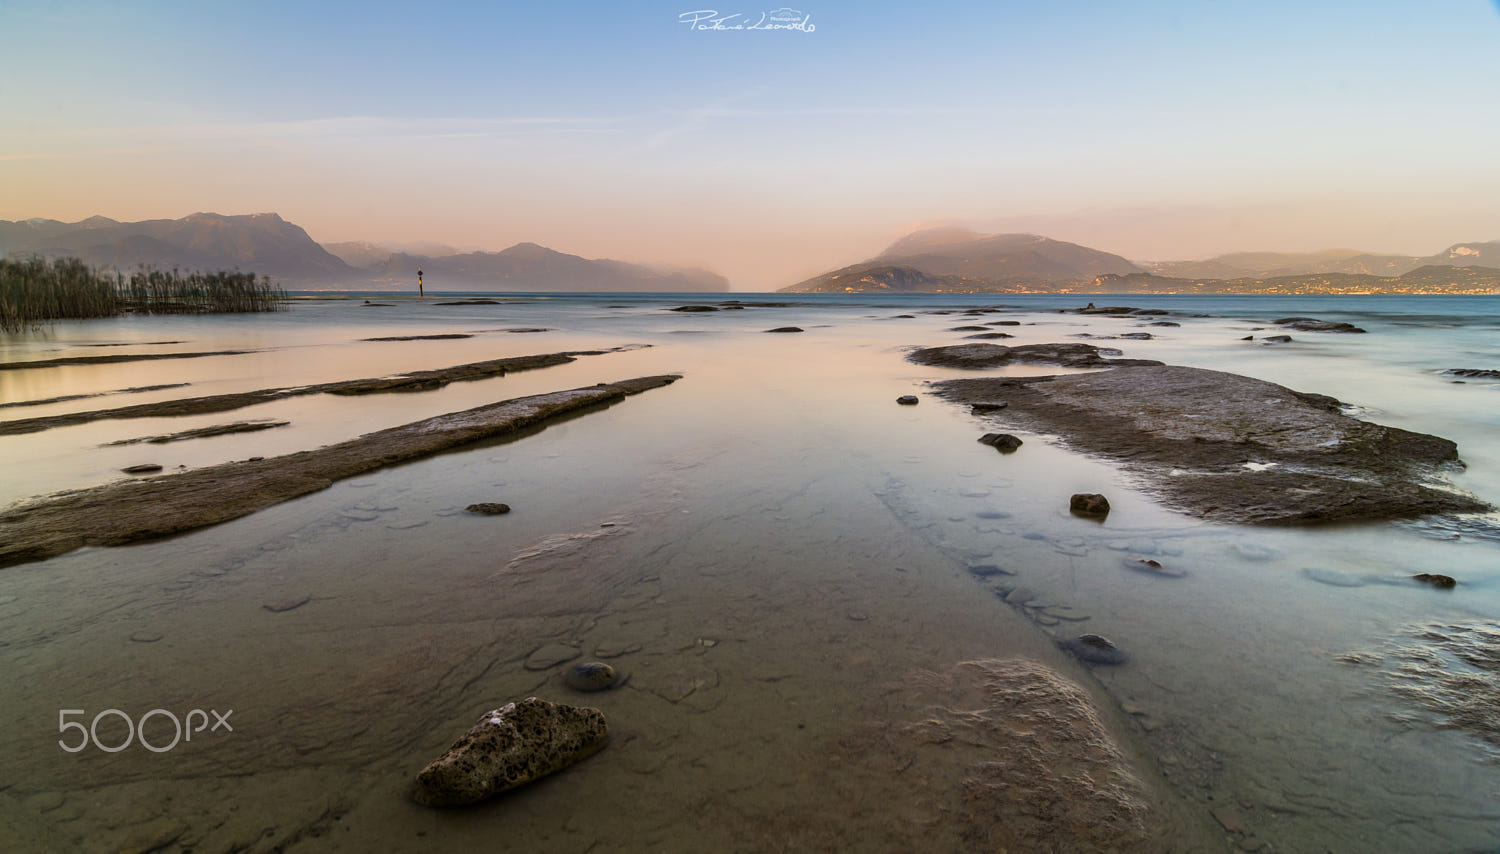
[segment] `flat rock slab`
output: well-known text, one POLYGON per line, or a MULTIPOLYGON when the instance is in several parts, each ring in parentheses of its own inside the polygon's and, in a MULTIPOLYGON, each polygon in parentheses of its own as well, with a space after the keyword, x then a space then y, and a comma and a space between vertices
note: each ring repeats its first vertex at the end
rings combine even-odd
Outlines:
POLYGON ((1015 364, 1038 364, 1065 367, 1106 367, 1122 365, 1162 365, 1158 361, 1111 359, 1105 357, 1120 354, 1117 350, 1102 349, 1091 345, 1078 343, 1023 345, 1014 347, 985 343, 977 343, 917 349, 907 355, 907 360, 924 365, 973 369, 984 369, 1015 364))
POLYGON ((114 441, 106 444, 113 446, 144 443, 161 444, 192 439, 213 437, 240 433, 255 432, 290 425, 289 421, 264 420, 247 421, 201 427, 169 434, 114 441))
POLYGON ((509 434, 563 415, 617 402, 631 395, 673 383, 679 376, 661 375, 513 399, 382 430, 334 445, 266 459, 240 461, 54 495, 24 503, 0 513, 0 567, 50 558, 86 545, 118 545, 165 536, 234 519, 275 504, 329 487, 332 483, 390 465, 426 457, 460 445, 509 434))
POLYGON ((123 354, 65 357, 50 359, 0 363, 0 371, 45 368, 72 365, 108 364, 141 361, 195 358, 215 356, 248 354, 256 351, 248 350, 225 350, 202 352, 178 353, 136 354, 131 355, 123 354))
POLYGON ((1486 512, 1490 506, 1439 482, 1440 467, 1458 461, 1453 441, 1366 422, 1341 414, 1337 400, 1234 374, 1175 366, 1137 366, 1080 375, 952 380, 933 385, 941 397, 964 404, 1004 401, 1009 405, 992 419, 1059 436, 1078 449, 1117 460, 1171 506, 1196 516, 1227 522, 1281 524, 1409 518, 1430 514, 1486 512))
POLYGON ((608 726, 600 710, 553 703, 533 697, 487 712, 479 721, 417 775, 413 799, 425 805, 443 807, 470 805, 570 766, 601 749, 608 741, 608 726))

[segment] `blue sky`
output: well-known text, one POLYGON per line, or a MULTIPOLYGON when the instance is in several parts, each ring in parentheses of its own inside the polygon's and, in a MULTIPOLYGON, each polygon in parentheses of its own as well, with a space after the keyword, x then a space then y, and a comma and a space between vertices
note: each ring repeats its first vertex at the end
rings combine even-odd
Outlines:
POLYGON ((0 6, 8 69, 0 81, 0 218, 175 217, 200 210, 281 213, 320 240, 432 240, 496 250, 526 239, 585 256, 713 266, 742 289, 774 287, 869 256, 913 227, 951 222, 989 231, 1034 231, 1144 260, 1195 257, 1238 249, 1354 248, 1427 254, 1459 240, 1500 239, 1500 17, 1494 2, 1256 2, 817 3, 799 5, 813 31, 692 30, 678 16, 704 8, 750 20, 783 6, 700 2, 384 3, 53 2, 10 0, 0 6))

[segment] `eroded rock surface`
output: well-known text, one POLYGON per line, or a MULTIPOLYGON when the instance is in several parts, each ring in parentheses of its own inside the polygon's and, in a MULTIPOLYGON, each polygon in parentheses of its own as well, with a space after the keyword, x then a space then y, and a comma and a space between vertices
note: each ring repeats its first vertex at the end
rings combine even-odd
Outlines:
POLYGON ((951 380, 933 385, 943 398, 966 404, 1006 401, 1008 407, 988 417, 1002 424, 1055 434, 1082 450, 1118 460, 1169 504, 1193 515, 1224 521, 1254 523, 1292 523, 1407 518, 1430 514, 1485 512, 1490 506, 1439 481, 1438 475, 1444 465, 1458 462, 1456 445, 1445 439, 1365 422, 1341 413, 1337 401, 1326 396, 1300 393, 1272 383, 1228 373, 1175 366, 1137 366, 1079 375, 951 380))
POLYGON ((570 766, 603 748, 609 738, 607 724, 600 710, 558 704, 532 697, 486 713, 479 721, 417 775, 413 799, 425 805, 442 807, 470 805, 570 766))
POLYGON ((871 725, 867 744, 845 746, 889 755, 914 800, 934 799, 947 818, 939 836, 954 830, 965 851, 1161 851, 1162 821, 1151 793, 1105 725, 1085 690, 1046 666, 1024 659, 966 661, 947 672, 922 674, 910 680, 892 698, 898 708, 908 704, 899 694, 910 691, 925 707, 920 720, 871 725))

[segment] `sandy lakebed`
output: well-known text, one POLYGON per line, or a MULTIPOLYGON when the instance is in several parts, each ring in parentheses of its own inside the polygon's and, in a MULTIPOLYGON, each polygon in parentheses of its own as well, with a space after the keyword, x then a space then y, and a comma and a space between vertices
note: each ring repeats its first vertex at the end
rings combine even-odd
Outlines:
POLYGON ((131 318, 67 324, 0 340, 0 445, 5 453, 0 568, 0 838, 15 851, 726 851, 1493 851, 1500 845, 1500 433, 1500 313, 1493 298, 1133 298, 1145 311, 1080 312, 1088 297, 510 296, 450 305, 399 298, 301 301, 279 315, 131 318), (436 810, 412 800, 414 775, 487 711, 530 696, 602 710, 609 744, 577 765, 473 807, 436 810), (567 666, 605 661, 620 675, 615 688, 583 694, 564 683, 567 666), (918 349, 970 347, 1001 359, 977 366, 912 361, 918 349), (1102 520, 1068 512, 1072 493, 1104 493, 1112 509, 1102 520), (1361 326, 1359 335, 1274 322, 1299 315, 1361 326), (1120 654, 1111 664, 1070 639, 1104 636, 1120 654), (995 431, 1022 440, 1010 454, 975 440, 995 431), (503 516, 465 512, 484 501, 509 504, 503 516), (1412 578, 1449 576, 1451 589, 1412 578))

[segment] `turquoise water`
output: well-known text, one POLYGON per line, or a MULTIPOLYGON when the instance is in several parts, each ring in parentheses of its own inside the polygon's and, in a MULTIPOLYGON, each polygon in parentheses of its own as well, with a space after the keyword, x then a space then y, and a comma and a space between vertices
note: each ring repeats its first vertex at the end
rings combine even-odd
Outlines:
MULTIPOLYGON (((1500 675, 1492 665, 1500 617, 1500 545, 1490 535, 1496 520, 1269 530, 1199 523, 1157 505, 1122 471, 1039 434, 1005 457, 973 440, 996 426, 924 393, 926 382, 969 374, 908 364, 905 348, 961 342, 953 327, 1006 319, 1017 344, 1151 332, 1152 340, 1096 340, 1129 356, 1240 373, 1341 399, 1367 420, 1453 438, 1467 466, 1453 484, 1500 504, 1500 381, 1453 382, 1445 368, 1500 369, 1500 300, 1491 297, 825 296, 728 294, 702 298, 791 304, 706 313, 671 313, 683 295, 527 295, 491 305, 443 306, 398 297, 298 302, 279 315, 140 318, 58 324, 34 336, 0 338, 0 362, 78 355, 249 349, 242 355, 0 372, 0 404, 182 382, 188 387, 0 409, 1 420, 201 395, 366 377, 529 353, 632 347, 565 365, 418 394, 297 398, 214 416, 105 421, 0 439, 6 465, 0 502, 114 481, 133 462, 192 467, 298 450, 506 398, 672 371, 683 381, 523 437, 377 472, 216 528, 131 548, 95 549, 0 571, 0 659, 5 668, 0 825, 37 850, 114 850, 141 838, 182 850, 444 850, 506 840, 539 850, 905 850, 893 802, 911 794, 876 758, 841 749, 856 721, 880 717, 880 686, 970 659, 1023 655, 1077 678, 1141 756, 1139 766, 1198 819, 1163 850, 1476 851, 1500 848, 1500 675), (404 799, 410 776, 485 710, 531 693, 602 707, 616 732, 610 749, 534 790, 466 813, 432 813, 404 799), (60 749, 59 710, 144 712, 233 709, 234 727, 161 752, 60 749), (561 643, 630 674, 623 689, 570 697, 554 669, 526 669, 532 650, 561 643), (100 447, 106 442, 261 417, 291 422, 275 430, 175 443, 100 447), (1131 654, 1123 667, 1084 667, 1061 656, 1053 640, 1086 631, 1104 634, 1131 654), (1353 322, 1367 335, 1291 332, 1291 344, 1260 343, 1287 315, 1353 322), (1066 513, 1071 492, 1106 492, 1114 509, 1102 526, 1066 513), (1169 318, 1059 314, 1090 302, 1170 310, 1169 318), (1144 554, 1187 572, 1184 578, 1151 577, 1126 567, 1144 554), (470 501, 510 502, 510 516, 482 520, 460 512, 470 501), (1453 592, 1401 582, 1418 571, 1455 576, 1453 592), (368 343, 364 338, 458 332, 470 339, 368 343), (1016 574, 980 580, 965 568, 996 563, 1016 574), (762 334, 792 324, 803 334, 762 334)), ((125 734, 118 715, 98 725, 106 743, 125 734)))

